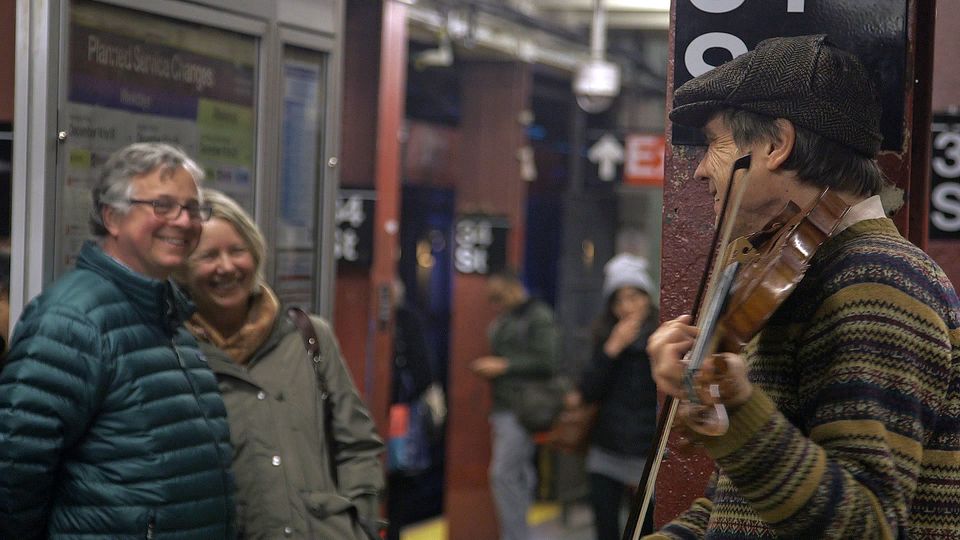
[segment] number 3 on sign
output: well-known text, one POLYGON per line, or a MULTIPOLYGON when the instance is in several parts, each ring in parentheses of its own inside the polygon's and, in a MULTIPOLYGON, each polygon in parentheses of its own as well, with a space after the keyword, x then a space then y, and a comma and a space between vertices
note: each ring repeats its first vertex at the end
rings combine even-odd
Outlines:
MULTIPOLYGON (((960 231, 960 183, 954 182, 941 182, 932 189, 930 202, 934 210, 930 212, 930 219, 933 225, 941 231, 952 233, 960 231)), ((957 178, 960 174, 960 133, 953 131, 945 131, 938 134, 934 139, 934 149, 943 151, 943 156, 935 156, 932 160, 932 167, 935 173, 942 178, 957 178)))

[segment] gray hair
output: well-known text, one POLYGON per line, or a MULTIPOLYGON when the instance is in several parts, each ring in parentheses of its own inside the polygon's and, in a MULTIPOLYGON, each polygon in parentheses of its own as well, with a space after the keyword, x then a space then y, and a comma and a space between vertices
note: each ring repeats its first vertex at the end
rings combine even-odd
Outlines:
POLYGON ((167 176, 182 168, 192 176, 198 187, 204 176, 204 172, 197 163, 182 150, 169 144, 154 142, 143 142, 129 145, 114 152, 105 164, 98 180, 91 192, 93 206, 91 210, 89 221, 91 232, 98 237, 108 236, 108 232, 103 221, 102 209, 109 206, 123 213, 129 212, 130 207, 129 200, 132 188, 131 181, 159 169, 162 175, 167 176))
POLYGON ((262 270, 266 261, 266 243, 262 233, 248 213, 233 199, 221 192, 210 188, 202 189, 203 202, 212 207, 211 219, 216 218, 224 220, 235 228, 246 244, 256 264, 256 273, 259 279, 263 281, 263 274, 262 270))
MULTIPOLYGON (((876 159, 865 156, 847 146, 829 139, 794 123, 796 136, 793 150, 781 167, 795 172, 802 182, 820 187, 828 187, 862 196, 877 195, 888 182, 876 159)), ((732 132, 735 143, 742 149, 757 141, 775 141, 780 139, 781 131, 776 118, 739 109, 730 108, 722 110, 719 114, 725 124, 732 132)))

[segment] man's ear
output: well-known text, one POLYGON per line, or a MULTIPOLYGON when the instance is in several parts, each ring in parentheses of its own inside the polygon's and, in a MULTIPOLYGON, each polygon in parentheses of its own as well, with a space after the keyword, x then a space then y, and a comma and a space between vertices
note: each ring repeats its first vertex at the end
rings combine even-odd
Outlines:
POLYGON ((779 134, 778 138, 768 143, 767 148, 768 153, 766 163, 768 170, 774 170, 780 167, 789 158, 792 153, 796 139, 796 133, 795 128, 792 122, 785 119, 779 118, 775 121, 777 126, 779 134))
POLYGON ((123 216, 117 209, 110 205, 102 205, 100 211, 103 224, 105 229, 107 229, 109 236, 116 237, 119 230, 119 221, 123 216))

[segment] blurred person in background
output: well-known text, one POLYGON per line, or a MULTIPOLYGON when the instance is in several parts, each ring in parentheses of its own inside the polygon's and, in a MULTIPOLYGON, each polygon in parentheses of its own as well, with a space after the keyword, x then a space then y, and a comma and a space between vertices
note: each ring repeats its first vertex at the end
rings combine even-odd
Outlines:
POLYGON ((511 271, 500 271, 489 276, 487 280, 487 294, 489 300, 499 314, 488 329, 492 354, 475 359, 470 366, 474 373, 490 382, 493 400, 493 410, 490 415, 493 442, 490 469, 490 481, 499 521, 501 540, 524 540, 529 538, 527 511, 532 503, 537 480, 533 460, 535 445, 531 434, 521 423, 517 415, 526 381, 551 378, 556 368, 558 333, 552 310, 545 303, 530 297, 517 274, 511 271))
POLYGON ((391 298, 394 318, 392 382, 388 447, 388 492, 387 503, 388 519, 387 540, 399 540, 402 527, 431 516, 441 501, 430 499, 431 489, 442 491, 440 478, 433 474, 442 464, 442 431, 446 413, 444 393, 434 374, 432 355, 427 340, 424 322, 412 303, 407 301, 406 288, 400 278, 395 278, 392 284, 391 298))
POLYGON ((184 262, 197 244, 203 222, 210 215, 197 186, 203 175, 196 163, 176 147, 159 143, 137 143, 116 151, 107 161, 92 191, 91 229, 96 238, 83 244, 74 269, 50 285, 25 308, 12 337, 7 364, 0 373, 0 538, 21 540, 39 538, 166 538, 197 539, 234 538, 233 480, 230 471, 231 451, 225 410, 215 378, 183 323, 193 307, 168 277, 184 262))
POLYGON ((377 537, 379 494, 384 484, 379 456, 384 448, 369 414, 347 370, 336 339, 328 323, 315 315, 309 317, 319 342, 320 355, 318 365, 306 354, 304 338, 261 275, 266 256, 264 238, 250 216, 233 200, 218 191, 204 189, 204 199, 212 208, 212 218, 205 224, 197 249, 177 275, 199 310, 187 323, 216 375, 226 405, 234 449, 233 467, 238 487, 238 525, 243 538, 360 539, 377 537))
MULTIPOLYGON (((657 389, 651 374, 649 357, 646 351, 647 339, 657 326, 659 317, 645 258, 625 253, 613 257, 606 265, 603 288, 604 310, 594 325, 594 349, 592 358, 581 375, 577 391, 572 396, 574 403, 595 404, 597 412, 588 436, 589 444, 585 464, 589 476, 590 500, 594 515, 594 525, 597 540, 618 540, 621 536, 620 513, 627 493, 640 482, 645 460, 656 432, 657 389)), ((648 523, 646 532, 652 532, 652 524, 648 523)))

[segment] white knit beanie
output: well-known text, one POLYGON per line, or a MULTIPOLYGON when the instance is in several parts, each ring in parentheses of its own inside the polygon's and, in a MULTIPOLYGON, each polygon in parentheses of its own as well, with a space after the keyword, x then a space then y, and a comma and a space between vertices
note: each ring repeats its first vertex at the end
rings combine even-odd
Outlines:
POLYGON ((608 300, 613 293, 622 287, 628 286, 642 290, 655 300, 657 295, 647 269, 648 264, 646 258, 626 253, 621 253, 610 259, 604 267, 605 277, 603 287, 604 300, 608 300))

